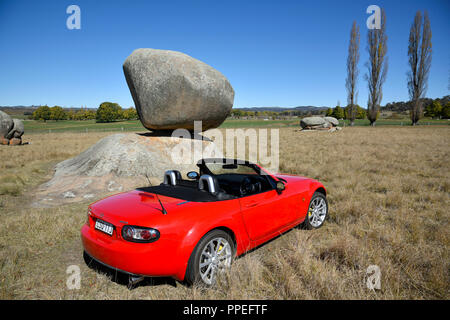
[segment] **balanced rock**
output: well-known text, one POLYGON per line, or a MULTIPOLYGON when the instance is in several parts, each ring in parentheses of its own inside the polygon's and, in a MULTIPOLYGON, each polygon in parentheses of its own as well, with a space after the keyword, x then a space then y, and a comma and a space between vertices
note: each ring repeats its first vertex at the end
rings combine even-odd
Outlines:
POLYGON ((12 129, 14 124, 12 119, 9 115, 2 111, 0 111, 0 138, 6 138, 8 134, 11 130, 12 129))
POLYGON ((171 130, 182 128, 190 130, 194 130, 194 121, 202 120, 202 131, 217 127, 224 121, 231 111, 234 99, 234 90, 225 76, 210 66, 200 61, 180 52, 166 50, 148 49, 137 49, 126 59, 123 65, 124 74, 136 107, 140 120, 147 129, 156 131, 161 130, 171 130))
POLYGON ((17 138, 21 138, 24 133, 24 126, 22 121, 14 118, 13 121, 13 126, 11 130, 9 132, 6 137, 8 139, 17 138))

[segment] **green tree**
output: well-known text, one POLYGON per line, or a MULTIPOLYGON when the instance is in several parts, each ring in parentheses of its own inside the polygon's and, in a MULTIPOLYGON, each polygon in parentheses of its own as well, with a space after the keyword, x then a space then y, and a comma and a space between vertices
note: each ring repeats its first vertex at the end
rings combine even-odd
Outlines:
POLYGON ((91 120, 96 119, 96 112, 92 110, 88 110, 86 111, 85 112, 85 116, 84 116, 86 120, 91 120))
POLYGON ((46 104, 45 106, 41 106, 36 109, 33 113, 33 119, 36 120, 44 120, 44 122, 45 122, 50 119, 51 113, 50 109, 46 104))
POLYGON ((122 115, 123 119, 128 120, 134 120, 138 118, 138 115, 136 109, 132 107, 129 108, 124 110, 123 109, 122 115))
POLYGON ((328 108, 326 112, 326 116, 333 116, 333 109, 332 108, 328 108))
POLYGON ((344 117, 344 111, 341 106, 336 106, 333 111, 333 112, 332 116, 336 118, 337 119, 343 119, 344 117))
POLYGON ((434 101, 426 106, 425 109, 424 115, 428 117, 434 118, 438 118, 441 117, 443 108, 439 101, 435 100, 434 101))
POLYGON ((445 104, 445 105, 442 109, 441 113, 441 117, 444 119, 450 119, 450 101, 445 104))
POLYGON ((366 110, 358 105, 356 105, 356 119, 365 119, 366 117, 366 110))
POLYGON ((96 122, 111 122, 115 121, 119 119, 121 115, 122 109, 117 103, 106 102, 102 102, 97 110, 96 115, 96 122))
POLYGON ((63 108, 59 106, 55 106, 50 108, 50 119, 58 121, 59 120, 65 120, 67 119, 67 115, 63 108))

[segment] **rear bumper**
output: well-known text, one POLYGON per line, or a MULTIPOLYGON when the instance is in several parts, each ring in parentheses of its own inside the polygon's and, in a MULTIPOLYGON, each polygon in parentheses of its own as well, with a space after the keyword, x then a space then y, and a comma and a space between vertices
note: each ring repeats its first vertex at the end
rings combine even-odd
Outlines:
POLYGON ((184 279, 185 269, 185 263, 176 260, 176 244, 169 240, 160 239, 152 243, 135 243, 125 241, 117 237, 105 235, 98 231, 87 225, 83 225, 81 232, 82 243, 86 254, 98 262, 108 267, 124 273, 136 276, 163 277, 172 277, 180 281, 184 279))
POLYGON ((111 269, 122 273, 128 275, 135 277, 139 277, 143 275, 139 275, 128 272, 124 270, 119 269, 109 265, 95 258, 89 254, 85 251, 84 252, 84 253, 88 258, 93 260, 98 263, 106 267, 111 269))

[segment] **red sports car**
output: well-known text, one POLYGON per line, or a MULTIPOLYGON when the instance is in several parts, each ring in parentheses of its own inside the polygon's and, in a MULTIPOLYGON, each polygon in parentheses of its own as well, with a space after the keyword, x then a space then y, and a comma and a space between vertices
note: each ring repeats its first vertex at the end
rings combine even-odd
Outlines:
POLYGON ((80 230, 86 258, 93 259, 107 266, 130 275, 130 281, 136 282, 146 277, 171 277, 190 284, 199 283, 208 286, 214 284, 217 272, 230 266, 234 258, 262 244, 299 224, 308 229, 321 227, 328 213, 328 206, 325 187, 318 181, 304 177, 281 174, 271 174, 258 165, 245 161, 230 159, 202 159, 198 163, 199 172, 191 171, 184 180, 177 170, 165 171, 164 182, 157 186, 148 186, 111 196, 91 204, 88 209, 88 220, 80 230))

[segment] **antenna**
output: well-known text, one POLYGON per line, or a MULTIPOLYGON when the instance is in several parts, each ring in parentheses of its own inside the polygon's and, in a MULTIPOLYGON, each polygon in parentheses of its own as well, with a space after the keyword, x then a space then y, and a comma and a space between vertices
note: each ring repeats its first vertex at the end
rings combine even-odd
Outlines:
MULTIPOLYGON (((154 194, 156 195, 158 202, 159 200, 159 203, 161 207, 161 211, 165 216, 167 213, 167 212, 164 207, 157 193, 154 194)), ((147 174, 148 173, 145 173, 145 177, 146 177, 148 181, 150 186, 152 186, 152 184, 147 174)))

